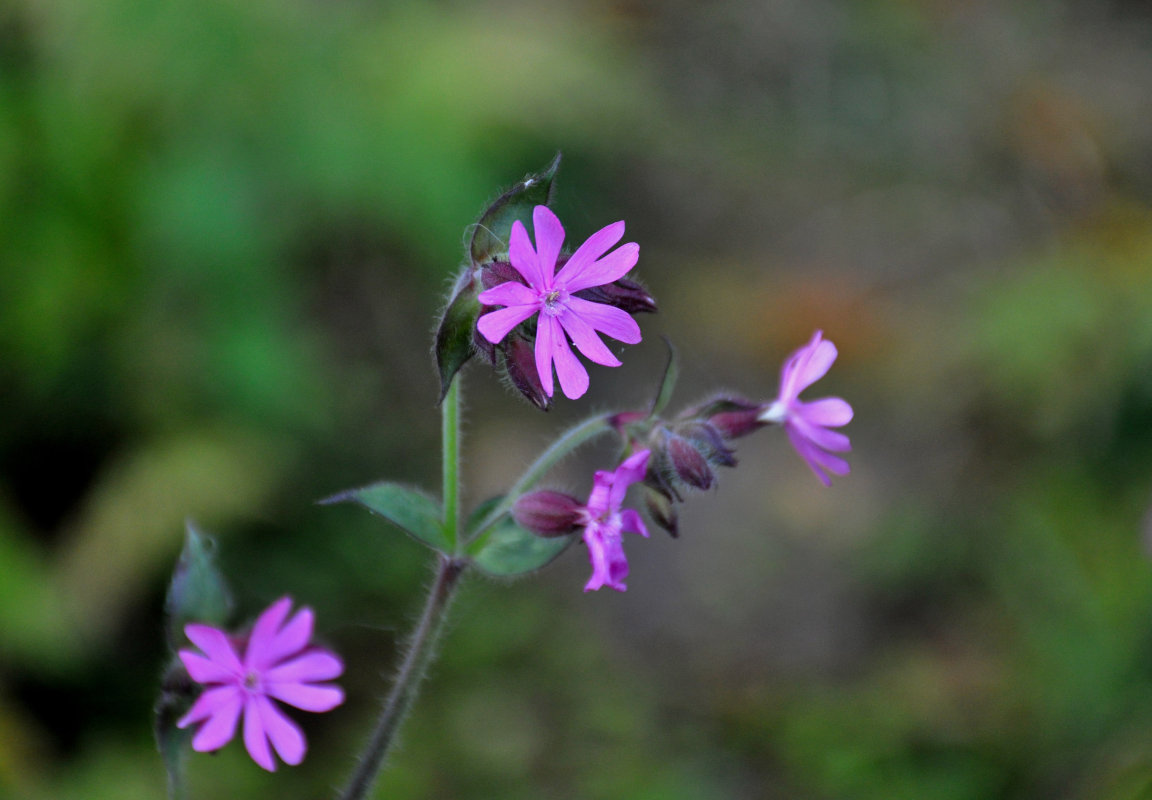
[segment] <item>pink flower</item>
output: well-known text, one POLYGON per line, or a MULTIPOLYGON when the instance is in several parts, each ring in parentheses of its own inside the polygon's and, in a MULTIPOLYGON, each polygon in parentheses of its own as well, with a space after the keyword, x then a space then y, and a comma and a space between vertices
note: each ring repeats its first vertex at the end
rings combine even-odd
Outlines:
POLYGON ((837 356, 837 350, 833 343, 822 339, 822 331, 818 330, 808 344, 792 354, 782 367, 779 393, 777 399, 766 407, 757 417, 760 422, 782 423, 795 449, 825 485, 832 485, 827 472, 842 476, 849 473, 850 467, 845 460, 830 453, 851 451, 850 443, 847 435, 827 429, 845 425, 853 418, 853 410, 845 400, 837 397, 824 398, 806 403, 798 399, 799 393, 826 374, 837 356))
POLYGON ((566 234, 559 220, 546 206, 536 206, 532 214, 537 247, 533 248, 523 224, 517 219, 510 230, 509 262, 527 284, 510 280, 479 293, 481 304, 505 307, 485 314, 478 320, 477 329, 489 342, 498 343, 515 327, 538 313, 534 360, 546 395, 553 396, 553 363, 563 392, 570 399, 580 398, 588 389, 589 374, 570 349, 568 337, 589 360, 608 367, 621 364, 599 337, 598 332, 632 345, 642 340, 639 327, 628 313, 616 307, 574 296, 579 291, 612 283, 630 271, 638 259, 638 244, 627 243, 610 253, 606 252, 622 238, 625 226, 623 221, 604 227, 583 243, 556 274, 556 264, 566 234))
POLYGON ((647 468, 650 450, 642 450, 629 457, 613 472, 598 470, 594 477, 594 485, 587 504, 581 513, 581 522, 585 527, 583 538, 588 548, 593 572, 583 591, 596 590, 606 585, 618 591, 626 591, 624 580, 628 573, 628 566, 622 546, 622 532, 629 531, 648 537, 648 532, 639 514, 633 510, 620 508, 629 486, 643 479, 647 468))
POLYGON ((181 649, 178 654, 192 679, 207 687, 190 709, 177 723, 180 728, 203 722, 192 741, 193 749, 204 753, 218 750, 234 737, 239 717, 244 716, 243 735, 246 748, 258 765, 272 772, 277 768, 268 742, 285 763, 299 765, 306 752, 306 741, 299 727, 282 713, 273 699, 307 711, 326 712, 343 702, 344 692, 336 685, 320 683, 341 676, 344 665, 338 656, 325 649, 309 646, 313 627, 313 612, 305 606, 285 623, 292 601, 286 596, 274 603, 259 616, 245 643, 239 643, 244 652, 242 660, 235 643, 225 632, 203 624, 185 625, 185 634, 202 652, 181 649))

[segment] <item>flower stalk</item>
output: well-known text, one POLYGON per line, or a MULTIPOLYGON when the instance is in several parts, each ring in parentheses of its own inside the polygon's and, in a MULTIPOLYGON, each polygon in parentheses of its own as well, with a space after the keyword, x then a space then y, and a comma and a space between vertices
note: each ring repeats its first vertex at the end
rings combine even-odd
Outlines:
POLYGON ((460 377, 458 374, 451 384, 441 404, 442 420, 442 466, 443 520, 449 551, 454 554, 458 552, 460 521, 459 503, 460 429, 460 377))
POLYGON ((338 800, 363 800, 368 797, 383 767, 398 730, 417 695, 420 686, 434 658, 436 645, 444 625, 448 608, 467 566, 467 560, 442 555, 438 557, 437 571, 419 622, 408 644, 408 648, 392 688, 385 701, 380 715, 352 776, 340 795, 338 800))

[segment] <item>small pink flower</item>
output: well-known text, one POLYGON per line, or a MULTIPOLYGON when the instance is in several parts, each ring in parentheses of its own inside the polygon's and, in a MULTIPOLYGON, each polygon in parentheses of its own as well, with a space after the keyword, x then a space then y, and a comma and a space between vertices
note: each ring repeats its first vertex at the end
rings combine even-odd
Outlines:
POLYGON ((850 443, 847 435, 827 429, 845 425, 853 418, 853 410, 845 400, 836 397, 824 398, 806 403, 798 399, 799 393, 826 374, 837 356, 837 350, 833 343, 822 339, 822 331, 818 330, 808 344, 792 354, 782 367, 779 393, 777 399, 766 407, 756 418, 762 422, 783 424, 793 446, 823 483, 830 486, 831 482, 827 472, 843 476, 851 471, 845 460, 830 453, 851 451, 850 443))
POLYGON ((606 585, 618 591, 626 591, 623 581, 629 571, 622 544, 622 533, 626 531, 637 533, 645 537, 649 534, 638 512, 620 507, 630 485, 644 479, 650 451, 642 450, 629 457, 614 472, 598 470, 594 477, 594 485, 587 504, 581 512, 581 524, 585 526, 583 537, 588 548, 593 571, 591 577, 584 588, 585 592, 596 590, 606 585))
POLYGON ((202 652, 181 649, 178 654, 192 679, 207 687, 177 725, 181 728, 203 722, 192 741, 193 749, 204 753, 218 750, 234 737, 239 718, 244 715, 243 736, 247 750, 258 765, 272 772, 277 768, 268 742, 285 763, 299 765, 306 752, 306 741, 300 728, 280 711, 273 699, 307 711, 320 712, 331 710, 343 702, 344 694, 338 686, 322 683, 343 674, 343 662, 334 653, 322 648, 309 646, 313 627, 313 612, 305 606, 285 623, 292 601, 286 596, 273 604, 258 617, 246 643, 240 641, 241 659, 235 642, 225 632, 203 624, 185 625, 185 634, 202 652))
POLYGON ((574 296, 579 291, 613 283, 631 270, 638 258, 638 244, 628 243, 607 254, 624 234, 624 221, 614 223, 593 234, 571 256, 557 274, 556 265, 566 232, 552 210, 540 205, 532 211, 536 243, 535 250, 521 221, 513 222, 509 245, 509 261, 527 285, 512 279, 479 293, 479 302, 491 306, 505 306, 480 317, 476 328, 489 342, 498 343, 515 327, 538 313, 535 347, 535 363, 546 395, 553 396, 553 364, 565 397, 576 400, 588 390, 589 374, 570 349, 568 337, 589 360, 608 367, 622 364, 598 336, 598 332, 632 345, 642 340, 639 327, 628 313, 616 307, 574 296))

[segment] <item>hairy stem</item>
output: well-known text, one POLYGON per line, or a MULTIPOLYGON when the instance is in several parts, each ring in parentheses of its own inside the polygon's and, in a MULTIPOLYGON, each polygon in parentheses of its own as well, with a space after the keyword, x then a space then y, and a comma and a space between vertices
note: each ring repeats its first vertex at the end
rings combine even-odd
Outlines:
POLYGON ((453 381, 441 405, 442 415, 442 480, 444 524, 450 552, 457 553, 460 540, 459 531, 460 512, 459 508, 460 426, 460 375, 453 381))
POLYGON ((506 513, 510 510, 517 498, 530 488, 561 460, 577 448, 601 434, 612 430, 607 423, 611 415, 598 415, 589 418, 570 428, 546 449, 520 477, 471 534, 474 538, 493 525, 506 513))
POLYGON ((408 644, 408 649, 391 691, 385 701, 380 716, 351 778, 339 796, 339 800, 362 800, 368 796, 382 769, 397 732, 416 696, 420 685, 434 657, 436 643, 443 628, 447 610, 467 565, 467 560, 454 558, 441 554, 439 558, 437 572, 419 622, 408 644))

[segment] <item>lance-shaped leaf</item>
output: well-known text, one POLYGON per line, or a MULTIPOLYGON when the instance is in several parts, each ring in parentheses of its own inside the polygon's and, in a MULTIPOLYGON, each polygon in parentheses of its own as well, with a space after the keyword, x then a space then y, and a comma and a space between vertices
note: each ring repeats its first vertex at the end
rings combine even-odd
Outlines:
POLYGON ((357 502, 375 513, 379 514, 417 539, 438 551, 448 553, 450 549, 442 518, 442 514, 439 504, 416 489, 389 482, 382 482, 361 488, 345 491, 319 501, 323 505, 349 501, 357 502))
POLYGON ((489 206, 476 223, 470 245, 470 257, 474 266, 479 266, 495 260, 508 251, 508 244, 513 221, 519 220, 526 225, 530 225, 533 208, 538 205, 548 205, 551 199, 553 181, 561 159, 561 154, 557 153, 553 160, 542 172, 529 176, 512 187, 489 206))
POLYGON ((213 540, 199 531, 193 522, 187 520, 185 543, 174 570, 165 601, 167 640, 173 651, 183 643, 183 628, 186 623, 193 621, 216 625, 224 625, 232 609, 232 599, 224 578, 215 562, 215 548, 213 540))
POLYGON ((457 278, 450 298, 438 323, 435 344, 435 353, 440 382, 440 393, 439 402, 443 401, 454 377, 474 352, 473 335, 481 307, 477 298, 481 288, 474 269, 466 267, 457 278))
POLYGON ((502 518, 480 535, 467 549, 477 567, 487 574, 500 577, 510 577, 538 570, 555 559, 577 539, 575 535, 545 538, 534 534, 521 527, 510 516, 502 518))

